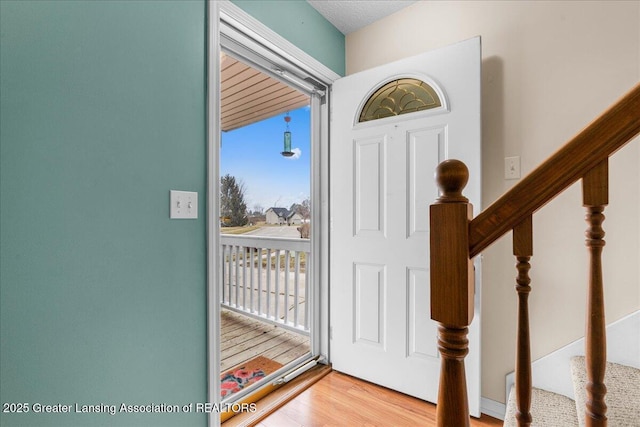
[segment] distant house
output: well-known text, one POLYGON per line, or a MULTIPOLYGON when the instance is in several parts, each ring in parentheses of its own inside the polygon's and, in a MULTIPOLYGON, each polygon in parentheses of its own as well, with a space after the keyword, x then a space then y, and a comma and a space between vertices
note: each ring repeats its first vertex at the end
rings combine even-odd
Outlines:
POLYGON ((302 223, 303 222, 303 218, 299 213, 294 211, 295 212, 289 212, 289 214, 287 218, 287 224, 290 225, 297 225, 302 223))
POLYGON ((284 208, 271 207, 267 210, 265 214, 266 218, 266 224, 274 224, 281 225, 287 223, 287 218, 289 214, 288 209, 284 208))
POLYGON ((272 207, 267 210, 265 214, 266 220, 266 224, 272 224, 281 225, 285 224, 290 225, 297 225, 302 223, 303 218, 299 213, 295 211, 291 211, 285 208, 272 207))

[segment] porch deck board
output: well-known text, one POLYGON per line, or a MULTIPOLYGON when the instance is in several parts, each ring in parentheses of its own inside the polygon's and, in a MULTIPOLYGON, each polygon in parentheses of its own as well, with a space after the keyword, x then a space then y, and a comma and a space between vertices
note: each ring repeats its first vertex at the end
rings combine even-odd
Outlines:
POLYGON ((271 324, 267 324, 231 311, 222 309, 220 318, 221 336, 221 372, 243 363, 259 355, 267 357, 284 365, 306 354, 309 350, 309 340, 306 336, 292 332, 271 324))

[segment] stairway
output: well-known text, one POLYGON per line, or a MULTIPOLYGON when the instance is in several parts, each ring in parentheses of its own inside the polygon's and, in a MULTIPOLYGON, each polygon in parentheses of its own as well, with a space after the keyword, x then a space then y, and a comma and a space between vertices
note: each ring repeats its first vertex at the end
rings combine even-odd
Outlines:
MULTIPOLYGON (((562 427, 585 426, 585 417, 584 412, 586 396, 585 387, 586 382, 585 359, 582 355, 571 359, 571 367, 575 396, 575 400, 565 396, 544 390, 533 388, 532 395, 531 413, 533 418, 532 426, 547 427, 562 427)), ((604 381, 607 387, 606 403, 607 407, 608 427, 640 427, 640 369, 632 367, 608 362, 604 381)), ((516 402, 514 389, 512 389, 508 401, 504 424, 505 427, 514 427, 518 425, 515 418, 516 410, 516 402)))

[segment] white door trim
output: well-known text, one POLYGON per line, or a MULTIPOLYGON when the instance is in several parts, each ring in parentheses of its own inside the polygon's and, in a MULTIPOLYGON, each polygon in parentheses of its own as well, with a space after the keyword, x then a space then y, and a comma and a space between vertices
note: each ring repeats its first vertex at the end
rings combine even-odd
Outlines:
POLYGON ((250 44, 248 47, 257 52, 266 47, 273 52, 266 58, 277 64, 281 62, 283 58, 303 71, 320 79, 322 83, 329 85, 340 77, 339 75, 299 48, 248 14, 228 0, 214 0, 213 3, 218 3, 220 12, 220 20, 246 36, 245 40, 250 44))
MULTIPOLYGON (((207 6, 207 152, 207 216, 206 220, 207 228, 207 371, 208 380, 207 384, 208 392, 207 401, 211 403, 220 403, 220 321, 220 294, 217 290, 217 283, 221 283, 220 252, 220 230, 218 218, 220 209, 219 204, 219 171, 220 121, 220 66, 219 3, 208 1, 207 6)), ((209 427, 216 427, 220 425, 220 414, 214 411, 207 416, 209 427)))
MULTIPOLYGON (((246 47, 259 53, 272 62, 280 65, 289 72, 294 79, 298 78, 296 68, 304 74, 313 76, 317 81, 328 87, 340 76, 303 51, 227 0, 207 0, 207 28, 208 36, 207 65, 207 121, 208 175, 207 192, 207 277, 208 401, 212 403, 220 403, 220 362, 219 333, 220 297, 217 286, 220 281, 219 249, 220 245, 218 216, 219 172, 218 167, 219 161, 220 131, 219 89, 221 32, 230 38, 241 37, 246 47)), ((319 161, 312 164, 313 185, 312 197, 317 196, 321 202, 311 208, 320 227, 312 227, 315 256, 314 278, 316 285, 316 291, 312 298, 319 302, 319 311, 314 318, 314 325, 319 333, 320 339, 312 343, 312 352, 326 357, 328 353, 328 301, 329 255, 328 248, 329 234, 328 113, 327 92, 323 103, 318 96, 312 96, 312 103, 319 107, 321 112, 320 123, 312 123, 312 133, 320 138, 319 147, 314 147, 314 155, 319 156, 319 161)), ((213 412, 208 417, 208 426, 220 426, 219 413, 213 412)))

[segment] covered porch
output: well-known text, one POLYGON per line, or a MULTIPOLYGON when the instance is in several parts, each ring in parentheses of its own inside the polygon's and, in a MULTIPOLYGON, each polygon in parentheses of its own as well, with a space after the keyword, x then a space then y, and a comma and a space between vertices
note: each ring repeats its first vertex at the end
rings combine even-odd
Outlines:
POLYGON ((294 239, 221 234, 222 258, 221 317, 221 372, 242 364, 260 355, 285 366, 310 352, 309 325, 310 314, 307 302, 308 287, 307 274, 310 258, 310 241, 306 239, 294 239))
POLYGON ((263 322, 223 308, 221 312, 221 373, 248 361, 259 355, 261 355, 281 364, 285 365, 305 355, 309 350, 309 337, 304 335, 289 331, 281 327, 263 322))

